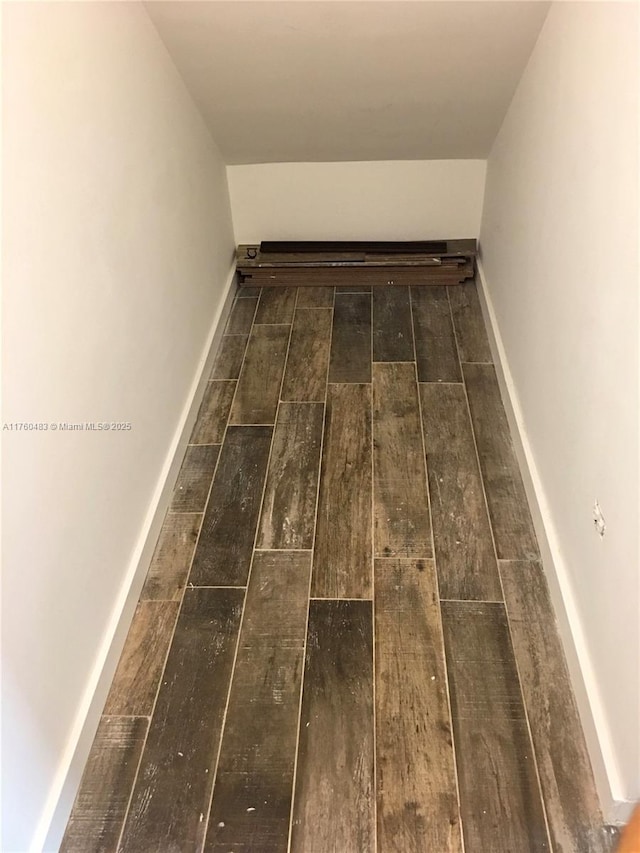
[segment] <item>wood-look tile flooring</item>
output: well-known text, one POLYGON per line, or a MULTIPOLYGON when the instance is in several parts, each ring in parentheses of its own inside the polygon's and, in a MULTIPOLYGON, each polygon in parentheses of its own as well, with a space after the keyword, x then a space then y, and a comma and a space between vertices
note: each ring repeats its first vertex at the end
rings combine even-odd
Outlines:
POLYGON ((525 853, 531 851, 594 853, 611 849, 612 834, 602 823, 588 759, 473 281, 452 287, 306 287, 242 291, 236 298, 62 845, 64 851, 271 853, 413 853, 525 853))

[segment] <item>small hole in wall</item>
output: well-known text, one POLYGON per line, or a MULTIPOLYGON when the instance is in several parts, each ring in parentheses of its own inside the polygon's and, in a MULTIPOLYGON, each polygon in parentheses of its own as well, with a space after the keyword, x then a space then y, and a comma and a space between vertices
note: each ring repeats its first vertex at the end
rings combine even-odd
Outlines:
POLYGON ((605 534, 606 530, 606 523, 599 504, 597 499, 594 504, 593 511, 593 520, 595 529, 601 538, 603 538, 605 534))

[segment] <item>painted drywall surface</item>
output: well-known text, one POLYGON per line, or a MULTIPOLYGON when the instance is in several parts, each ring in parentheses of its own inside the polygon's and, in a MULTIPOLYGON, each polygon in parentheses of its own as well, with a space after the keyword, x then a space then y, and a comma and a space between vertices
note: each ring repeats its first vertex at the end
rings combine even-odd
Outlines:
POLYGON ((440 161, 410 161, 236 165, 227 168, 236 241, 241 243, 272 239, 431 239, 477 237, 479 233, 486 165, 482 160, 444 160, 440 161))
POLYGON ((571 598, 567 609, 576 615, 575 634, 614 800, 640 798, 639 705, 638 402, 638 174, 637 7, 633 4, 601 3, 559 3, 552 7, 489 158, 481 237, 483 267, 523 418, 558 547, 557 564, 571 598), (592 511, 597 498, 608 526, 603 539, 595 532, 592 511))
POLYGON ((148 2, 147 8, 219 144, 226 163, 422 160, 445 158, 486 158, 549 7, 548 2, 367 2, 196 2, 148 2))
POLYGON ((24 851, 29 846, 68 741, 81 699, 125 577, 227 281, 233 255, 233 238, 225 168, 206 128, 143 7, 137 3, 3 5, 3 178, 4 332, 3 421, 44 423, 129 422, 131 430, 3 432, 3 828, 2 851, 24 851))

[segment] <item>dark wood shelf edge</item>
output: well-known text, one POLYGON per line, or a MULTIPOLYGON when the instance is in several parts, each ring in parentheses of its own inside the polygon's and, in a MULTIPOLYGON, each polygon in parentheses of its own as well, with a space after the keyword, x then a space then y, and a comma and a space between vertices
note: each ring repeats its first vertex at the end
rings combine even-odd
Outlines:
POLYGON ((447 249, 442 252, 425 252, 416 250, 427 245, 427 241, 420 243, 388 242, 272 243, 267 254, 261 251, 262 244, 240 244, 236 252, 236 263, 240 284, 251 286, 295 286, 304 272, 304 285, 330 285, 339 280, 373 285, 440 284, 457 284, 475 276, 476 239, 456 239, 443 241, 432 241, 430 245, 447 249), (303 247, 303 251, 282 252, 283 247, 303 247), (322 246, 328 246, 327 251, 322 251, 322 246))

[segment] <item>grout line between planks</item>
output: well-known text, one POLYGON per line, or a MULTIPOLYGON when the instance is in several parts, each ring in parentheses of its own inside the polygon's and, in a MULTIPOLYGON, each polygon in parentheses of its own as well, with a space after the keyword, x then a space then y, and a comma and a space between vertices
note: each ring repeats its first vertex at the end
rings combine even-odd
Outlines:
POLYGON ((151 717, 147 714, 124 714, 108 713, 101 715, 101 719, 106 718, 131 719, 144 719, 150 721, 151 717))
POLYGON ((220 447, 222 443, 222 439, 220 442, 215 442, 193 443, 189 443, 186 447, 208 447, 215 446, 220 447))
MULTIPOLYGON (((233 689, 239 648, 246 612, 246 607, 256 550, 256 544, 259 533, 264 500, 280 404, 278 403, 273 425, 269 425, 272 429, 270 445, 262 488, 260 506, 257 516, 255 532, 240 621, 231 672, 228 687, 225 707, 220 730, 220 736, 211 785, 211 789, 202 836, 202 848, 206 844, 206 840, 212 809, 219 766, 219 761, 225 735, 227 716, 231 695, 233 689)), ((256 304, 252 326, 249 337, 255 325, 255 319, 263 290, 256 304)), ((293 325, 293 321, 289 324, 274 324, 278 325, 289 325, 289 337, 287 347, 287 357, 293 325)), ((278 397, 279 400, 283 380, 286 362, 285 358, 278 397)), ((225 439, 233 404, 234 400, 232 400, 225 431, 225 439)), ((244 368, 244 356, 242 366, 244 368)), ((295 302, 297 301, 297 290, 295 302)))
POLYGON ((390 359, 382 360, 378 360, 372 361, 372 365, 381 364, 415 364, 414 360, 402 360, 390 359))
POLYGON ((434 570, 433 575, 435 586, 440 634, 440 651, 444 677, 444 682, 450 728, 453 766, 453 773, 458 809, 458 821, 461 843, 461 853, 465 853, 465 841, 461 802, 457 755, 454 732, 448 670, 445 645, 437 561, 435 542, 435 532, 433 524, 432 504, 428 472, 428 465, 420 389, 417 365, 416 334, 413 313, 413 300, 410 288, 410 307, 414 340, 414 345, 416 388, 420 426, 420 433, 423 449, 424 468, 427 488, 429 518, 430 522, 434 570))
POLYGON ((296 305, 295 311, 333 311, 333 306, 300 306, 296 305))
POLYGON ((312 548, 263 548, 257 547, 253 549, 260 553, 282 552, 287 553, 311 553, 312 548))
POLYGON ((249 336, 254 323, 254 319, 260 296, 246 297, 255 299, 254 311, 247 331, 237 332, 227 332, 233 311, 237 306, 239 298, 236 293, 232 309, 227 320, 223 337, 232 337, 249 336))
MULTIPOLYGON (((305 679, 307 646, 311 598, 314 570, 315 552, 320 489, 323 466, 323 459, 328 390, 329 384, 328 380, 329 374, 336 290, 334 286, 328 351, 329 355, 326 366, 325 393, 318 472, 314 518, 313 544, 311 551, 311 567, 309 575, 307 614, 304 634, 298 714, 291 793, 289 823, 287 841, 287 853, 291 853, 295 799, 301 726, 302 722, 302 709, 305 679)), ((286 356, 288 364, 289 351, 286 356)))
POLYGON ((441 385, 446 386, 460 386, 464 384, 462 380, 457 382, 450 381, 436 380, 429 381, 419 381, 418 384, 421 385, 432 385, 437 386, 441 385))
POLYGON ((236 384, 229 408, 224 432, 222 440, 220 444, 221 449, 218 458, 218 462, 222 453, 222 448, 227 435, 231 415, 237 394, 240 381, 245 364, 246 356, 253 327, 253 320, 257 312, 259 301, 259 297, 257 297, 251 326, 246 335, 246 341, 239 370, 238 375, 236 380, 229 380, 237 382, 236 384))
POLYGON ((282 403, 287 403, 299 405, 302 404, 311 404, 324 405, 324 402, 321 400, 288 400, 281 399, 277 402, 282 403))
POLYGON ((447 298, 456 348, 462 379, 463 390, 479 476, 485 508, 487 515, 497 573, 503 600, 499 602, 504 608, 511 647, 526 724, 532 753, 540 800, 544 818, 549 850, 553 850, 546 805, 543 793, 537 757, 531 730, 528 710, 522 686, 522 681, 515 653, 515 649, 501 575, 500 571, 492 519, 490 514, 485 485, 472 415, 463 371, 457 332, 448 287, 447 290, 447 298))
POLYGON ((377 826, 378 822, 378 787, 377 764, 377 723, 376 702, 377 698, 376 687, 376 634, 375 581, 375 503, 374 495, 375 487, 374 452, 374 361, 374 295, 372 290, 370 301, 370 349, 371 371, 370 414, 370 448, 371 470, 371 553, 370 557, 371 573, 372 646, 372 692, 373 758, 373 829, 374 851, 378 850, 377 826))
POLYGON ((504 605, 504 601, 500 600, 490 599, 467 599, 445 598, 438 599, 442 602, 448 602, 453 603, 470 605, 481 604, 491 604, 504 605))
POLYGON ((347 601, 361 601, 369 602, 373 600, 371 597, 355 597, 333 596, 310 596, 310 601, 330 601, 334 602, 347 601))

